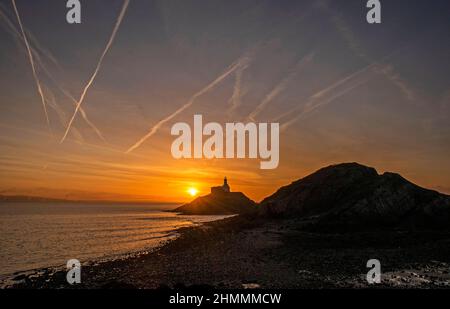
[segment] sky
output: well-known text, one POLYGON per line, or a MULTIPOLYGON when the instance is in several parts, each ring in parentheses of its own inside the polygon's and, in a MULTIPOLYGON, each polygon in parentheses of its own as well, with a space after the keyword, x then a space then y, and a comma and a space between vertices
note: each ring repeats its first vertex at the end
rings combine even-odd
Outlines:
POLYGON ((130 0, 81 0, 82 24, 67 24, 65 1, 47 0, 15 0, 16 6, 29 46, 29 54, 12 1, 0 0, 0 195, 26 195, 73 199, 181 202, 191 200, 187 190, 193 187, 205 195, 227 175, 232 191, 241 191, 257 202, 281 186, 303 177, 322 167, 343 162, 357 162, 374 167, 381 173, 387 171, 399 173, 416 184, 450 194, 450 3, 445 0, 426 1, 412 0, 382 1, 382 24, 368 24, 366 20, 366 1, 208 0, 130 0), (202 114, 205 122, 280 122, 280 162, 277 169, 261 170, 256 159, 173 159, 170 149, 174 138, 169 132, 176 121, 192 124, 194 114, 202 114), (30 61, 31 52, 35 73, 30 61))

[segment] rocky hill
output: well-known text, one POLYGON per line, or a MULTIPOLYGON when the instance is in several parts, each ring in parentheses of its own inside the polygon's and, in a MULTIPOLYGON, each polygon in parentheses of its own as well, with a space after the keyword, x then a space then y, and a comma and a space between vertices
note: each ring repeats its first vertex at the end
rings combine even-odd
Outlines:
POLYGON ((397 174, 391 173, 386 173, 379 175, 375 169, 355 163, 346 163, 323 168, 308 176, 281 188, 274 194, 266 198, 261 202, 259 212, 260 216, 277 217, 295 217, 303 220, 316 228, 328 228, 337 227, 347 229, 359 227, 428 228, 450 228, 450 196, 422 188, 410 182, 397 174))
POLYGON ((256 203, 240 192, 225 192, 227 193, 215 194, 211 194, 197 198, 191 202, 181 206, 173 210, 175 212, 179 212, 183 214, 194 215, 218 215, 241 214, 250 212, 255 210, 256 203))

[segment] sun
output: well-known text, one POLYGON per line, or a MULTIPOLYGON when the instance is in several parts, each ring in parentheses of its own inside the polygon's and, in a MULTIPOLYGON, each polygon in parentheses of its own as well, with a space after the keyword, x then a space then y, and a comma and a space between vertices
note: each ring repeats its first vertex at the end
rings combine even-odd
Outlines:
POLYGON ((195 188, 192 187, 188 189, 187 192, 192 196, 196 196, 198 194, 198 190, 195 188))

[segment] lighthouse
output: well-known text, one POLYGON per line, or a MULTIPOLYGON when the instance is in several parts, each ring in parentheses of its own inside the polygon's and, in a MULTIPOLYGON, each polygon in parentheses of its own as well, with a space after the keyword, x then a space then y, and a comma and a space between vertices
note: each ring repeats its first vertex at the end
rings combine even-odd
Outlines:
POLYGON ((227 181, 227 177, 224 177, 224 181, 222 186, 219 186, 211 187, 211 193, 214 194, 219 194, 230 193, 230 186, 229 186, 227 181))
POLYGON ((224 192, 230 193, 228 192, 230 192, 230 188, 227 182, 227 178, 225 175, 224 180, 224 182, 222 187, 224 192))

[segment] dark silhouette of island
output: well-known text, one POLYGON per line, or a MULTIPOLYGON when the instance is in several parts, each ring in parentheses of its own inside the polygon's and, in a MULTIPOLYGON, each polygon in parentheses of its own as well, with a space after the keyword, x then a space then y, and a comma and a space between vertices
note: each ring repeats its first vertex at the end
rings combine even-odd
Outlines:
POLYGON ((250 199, 241 192, 231 192, 227 179, 225 176, 223 186, 211 187, 211 193, 208 195, 199 197, 192 201, 173 210, 175 212, 191 215, 225 215, 249 213, 256 210, 256 203, 250 199))
POLYGON ((323 168, 310 175, 281 188, 274 194, 266 198, 261 202, 259 211, 263 216, 274 217, 294 217, 304 219, 304 222, 316 227, 325 228, 341 227, 349 229, 359 227, 426 228, 448 227, 450 222, 450 196, 420 187, 408 181, 398 174, 387 172, 380 176, 374 168, 354 163, 344 163, 323 168))
POLYGON ((397 174, 388 172, 379 175, 374 168, 355 163, 344 163, 323 168, 278 190, 272 195, 266 198, 258 205, 240 192, 230 192, 226 177, 223 186, 211 188, 211 194, 199 198, 174 210, 186 214, 205 214, 209 215, 230 214, 249 214, 268 219, 279 218, 295 218, 299 220, 299 225, 323 229, 341 228, 339 229, 367 228, 371 227, 408 229, 423 228, 445 228, 450 226, 450 196, 417 186, 397 174))

